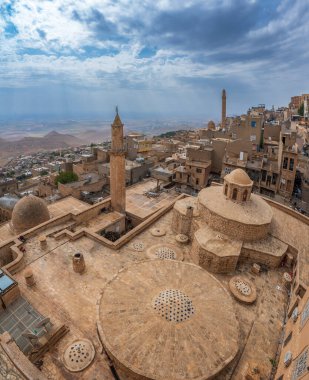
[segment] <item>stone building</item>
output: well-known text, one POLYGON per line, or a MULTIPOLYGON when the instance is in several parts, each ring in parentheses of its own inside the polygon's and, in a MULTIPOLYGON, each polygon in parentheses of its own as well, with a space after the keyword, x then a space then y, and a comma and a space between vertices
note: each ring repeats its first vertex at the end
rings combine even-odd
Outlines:
POLYGON ((209 176, 211 169, 211 159, 213 148, 209 147, 204 147, 199 149, 193 148, 187 148, 186 159, 184 166, 179 166, 175 169, 174 182, 184 191, 197 190, 197 191, 207 186, 209 176))
POLYGON ((0 223, 7 221, 11 219, 13 210, 16 204, 19 200, 20 199, 16 196, 12 195, 6 195, 1 197, 0 198, 0 223))
POLYGON ((97 193, 102 191, 104 186, 107 184, 107 179, 95 172, 89 173, 81 175, 80 176, 79 180, 74 182, 63 184, 59 182, 58 185, 58 190, 61 196, 64 197, 68 196, 72 196, 77 199, 82 199, 82 193, 85 192, 97 193))
POLYGON ((283 340, 280 347, 281 351, 278 361, 278 366, 276 372, 276 380, 293 379, 308 379, 309 349, 308 345, 309 337, 309 292, 307 289, 301 297, 296 294, 297 290, 292 288, 292 298, 290 303, 290 307, 287 312, 287 318, 284 330, 283 340))
POLYGON ((273 268, 279 267, 287 252, 288 246, 269 234, 272 217, 272 212, 270 206, 258 196, 252 193, 253 182, 244 170, 236 169, 224 177, 224 186, 212 187, 200 191, 197 200, 192 199, 190 209, 196 210, 188 214, 188 200, 180 200, 176 202, 172 226, 175 232, 181 234, 190 227, 186 234, 193 240, 191 251, 191 255, 195 263, 214 273, 224 273, 234 271, 239 261, 243 260, 262 263, 273 268))
POLYGON ((18 188, 17 180, 12 178, 9 178, 5 179, 1 179, 0 182, 0 197, 6 194, 10 193, 14 193, 18 188))
POLYGON ((258 115, 248 112, 248 114, 237 117, 233 120, 233 123, 229 130, 229 134, 232 139, 239 139, 249 141, 256 146, 256 150, 260 146, 261 140, 264 121, 263 115, 258 115))
POLYGON ((289 197, 292 195, 294 184, 298 159, 298 150, 296 142, 296 132, 293 131, 283 130, 280 135, 279 150, 279 159, 278 159, 280 167, 280 179, 279 192, 282 196, 289 197))
MULTIPOLYGON (((133 161, 126 159, 125 162, 125 178, 127 186, 132 185, 140 181, 145 177, 149 176, 150 170, 153 166, 153 162, 146 160, 142 159, 138 161, 133 161)), ((107 178, 107 183, 109 183, 110 175, 110 163, 104 163, 101 167, 101 172, 104 177, 107 178)))
POLYGON ((127 153, 127 156, 129 160, 134 160, 139 156, 143 156, 143 157, 147 156, 152 149, 152 145, 153 143, 152 139, 147 139, 144 134, 136 133, 131 133, 127 134, 125 138, 125 145, 127 153))

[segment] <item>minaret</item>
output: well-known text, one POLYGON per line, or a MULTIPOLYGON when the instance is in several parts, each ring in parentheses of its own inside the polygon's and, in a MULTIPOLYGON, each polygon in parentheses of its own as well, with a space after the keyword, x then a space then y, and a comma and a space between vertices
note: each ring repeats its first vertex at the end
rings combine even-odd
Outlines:
POLYGON ((123 124, 119 116, 118 111, 118 107, 116 107, 116 115, 113 123, 111 126, 111 131, 112 139, 110 155, 110 182, 111 204, 113 210, 121 213, 125 213, 125 201, 126 197, 125 180, 125 154, 123 138, 123 124))
POLYGON ((221 124, 221 128, 224 129, 226 125, 226 92, 224 88, 222 91, 222 113, 221 124))

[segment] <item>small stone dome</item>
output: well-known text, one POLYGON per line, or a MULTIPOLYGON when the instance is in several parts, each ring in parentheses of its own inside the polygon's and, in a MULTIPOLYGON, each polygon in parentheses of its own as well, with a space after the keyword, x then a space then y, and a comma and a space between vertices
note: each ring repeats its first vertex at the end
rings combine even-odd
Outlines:
POLYGON ((208 130, 215 130, 216 127, 215 126, 214 120, 213 122, 211 119, 208 123, 208 130))
POLYGON ((239 202, 249 201, 252 190, 253 182, 244 170, 237 168, 229 174, 224 177, 224 184, 223 191, 226 197, 234 201, 239 202))
POLYGON ((41 199, 35 196, 31 195, 27 195, 18 201, 13 210, 11 223, 13 228, 16 233, 21 233, 49 220, 50 216, 46 203, 41 199))
POLYGON ((229 182, 232 183, 242 186, 252 186, 253 184, 253 182, 245 171, 241 169, 237 168, 238 169, 233 170, 230 174, 226 175, 224 179, 229 182))

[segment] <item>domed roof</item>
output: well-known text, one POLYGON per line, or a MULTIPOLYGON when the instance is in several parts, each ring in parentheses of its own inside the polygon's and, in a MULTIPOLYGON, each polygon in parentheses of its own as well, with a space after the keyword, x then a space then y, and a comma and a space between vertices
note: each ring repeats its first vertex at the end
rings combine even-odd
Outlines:
POLYGON ((231 183, 233 183, 244 186, 252 186, 253 184, 253 182, 245 171, 241 169, 238 168, 234 170, 229 174, 224 177, 225 180, 231 183))
POLYGON ((12 217, 12 225, 15 232, 19 233, 25 231, 34 227, 40 224, 49 220, 50 216, 46 203, 41 199, 35 196, 31 195, 27 195, 17 202, 13 210, 12 217))
POLYGON ((210 120, 208 123, 208 130, 215 130, 215 125, 214 121, 210 120))
POLYGON ((206 271, 196 265, 175 260, 166 260, 154 259, 140 262, 124 268, 106 285, 103 291, 98 312, 99 320, 99 333, 110 356, 128 378, 164 380, 203 380, 216 378, 219 373, 232 362, 238 351, 239 326, 236 318, 232 299, 220 282, 206 271))

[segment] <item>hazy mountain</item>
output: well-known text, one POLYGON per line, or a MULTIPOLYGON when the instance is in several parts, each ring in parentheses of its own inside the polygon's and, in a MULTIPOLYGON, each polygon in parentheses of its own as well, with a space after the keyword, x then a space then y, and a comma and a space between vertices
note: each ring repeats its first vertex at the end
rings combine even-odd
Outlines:
POLYGON ((63 134, 53 131, 42 137, 25 137, 19 140, 15 141, 8 141, 4 139, 0 138, 0 151, 1 157, 6 157, 14 155, 30 153, 47 150, 57 149, 61 149, 71 147, 79 146, 84 144, 84 141, 74 136, 67 134, 63 134))

